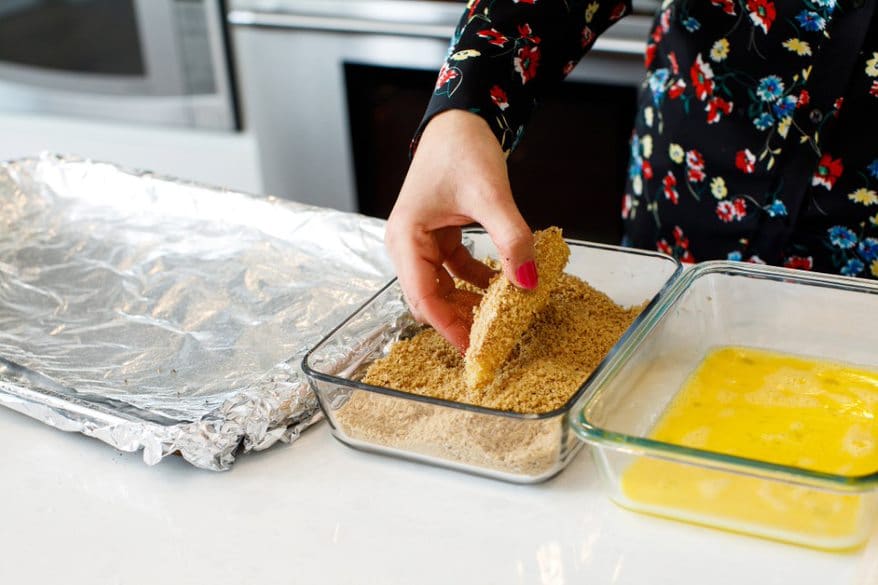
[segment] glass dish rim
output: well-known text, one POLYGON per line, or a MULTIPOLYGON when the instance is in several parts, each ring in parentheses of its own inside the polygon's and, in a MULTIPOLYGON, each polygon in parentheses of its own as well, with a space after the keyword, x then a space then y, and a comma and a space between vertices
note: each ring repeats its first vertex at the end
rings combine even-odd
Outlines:
POLYGON ((627 363, 640 344, 669 313, 697 279, 710 274, 724 274, 739 277, 787 281, 795 284, 845 290, 861 293, 878 295, 878 283, 864 279, 812 272, 773 266, 746 264, 739 262, 721 260, 703 262, 689 267, 656 302, 648 308, 627 332, 625 346, 615 347, 601 368, 600 377, 596 376, 590 393, 570 413, 568 421, 577 436, 589 445, 607 447, 676 462, 729 471, 762 478, 780 477, 798 483, 805 483, 815 487, 848 492, 865 492, 878 487, 878 471, 857 476, 835 474, 710 451, 607 430, 591 423, 585 415, 590 405, 600 396, 603 386, 627 363))
MULTIPOLYGON (((479 414, 531 421, 546 420, 569 414, 582 397, 592 380, 596 378, 618 349, 623 346, 630 334, 636 329, 639 322, 660 299, 667 293, 682 271, 682 264, 671 256, 655 251, 632 248, 616 245, 565 238, 565 242, 572 246, 591 248, 655 258, 664 262, 671 262, 675 268, 662 286, 594 370, 563 405, 551 411, 543 413, 519 413, 473 405, 376 386, 322 372, 315 369, 309 363, 312 355, 327 343, 340 330, 355 318, 381 295, 398 282, 398 278, 394 277, 347 317, 306 353, 301 362, 301 368, 307 377, 334 384, 341 384, 356 389, 432 405, 456 409, 479 414)), ((474 234, 487 235, 487 231, 480 228, 468 228, 463 230, 464 235, 474 234)))

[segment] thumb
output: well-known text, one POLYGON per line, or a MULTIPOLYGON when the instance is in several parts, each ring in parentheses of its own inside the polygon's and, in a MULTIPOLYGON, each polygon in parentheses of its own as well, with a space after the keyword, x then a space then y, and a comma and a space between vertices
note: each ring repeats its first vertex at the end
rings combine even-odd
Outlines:
POLYGON ((499 198, 500 202, 477 219, 487 231, 498 251, 502 264, 504 274, 509 281, 518 286, 525 289, 535 289, 538 284, 538 276, 534 258, 534 249, 533 236, 531 230, 521 215, 510 194, 506 197, 499 198))

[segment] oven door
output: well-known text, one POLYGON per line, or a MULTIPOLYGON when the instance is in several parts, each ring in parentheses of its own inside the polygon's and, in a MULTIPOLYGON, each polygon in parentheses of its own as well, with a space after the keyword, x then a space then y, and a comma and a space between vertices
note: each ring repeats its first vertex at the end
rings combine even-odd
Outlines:
POLYGON ((224 19, 221 3, 211 0, 4 0, 0 9, 0 109, 9 112, 43 113, 101 118, 120 121, 233 130, 237 126, 230 85, 223 27, 224 19))

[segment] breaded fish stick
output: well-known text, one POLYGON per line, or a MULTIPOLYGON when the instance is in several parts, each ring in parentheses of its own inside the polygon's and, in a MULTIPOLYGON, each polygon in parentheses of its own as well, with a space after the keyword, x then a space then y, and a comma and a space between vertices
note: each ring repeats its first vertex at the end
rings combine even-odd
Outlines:
POLYGON ((501 274, 492 281, 476 311, 464 362, 466 383, 472 388, 479 387, 492 380, 497 370, 505 361, 538 312, 547 304, 551 292, 558 282, 569 257, 570 251, 559 228, 554 227, 534 233, 535 259, 539 276, 538 288, 529 291, 518 288, 501 274))

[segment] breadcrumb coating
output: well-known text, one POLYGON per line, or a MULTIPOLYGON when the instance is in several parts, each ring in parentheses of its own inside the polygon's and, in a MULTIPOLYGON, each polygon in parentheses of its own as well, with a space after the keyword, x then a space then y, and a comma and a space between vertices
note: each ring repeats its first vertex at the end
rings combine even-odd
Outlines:
POLYGON ((466 382, 472 388, 479 388, 490 382, 537 315, 546 306, 571 253, 559 228, 553 227, 534 233, 535 259, 539 276, 539 286, 533 290, 525 290, 518 287, 501 274, 493 279, 476 311, 470 335, 470 343, 464 359, 466 382))

